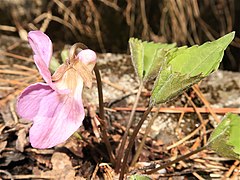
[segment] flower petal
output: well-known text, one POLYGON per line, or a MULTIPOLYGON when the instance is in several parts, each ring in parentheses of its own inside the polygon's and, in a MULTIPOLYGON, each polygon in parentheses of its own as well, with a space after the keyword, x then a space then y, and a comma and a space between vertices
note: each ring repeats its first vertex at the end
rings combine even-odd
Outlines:
POLYGON ((34 59, 35 63, 37 66, 40 73, 46 82, 50 85, 52 84, 51 75, 51 74, 48 68, 52 57, 52 43, 48 36, 42 32, 40 31, 30 31, 28 34, 28 38, 30 45, 32 48, 34 52, 34 59))
POLYGON ((90 64, 94 64, 95 66, 97 56, 96 55, 96 54, 93 50, 87 49, 80 51, 77 56, 83 63, 87 65, 90 64))
POLYGON ((84 118, 84 109, 82 101, 76 101, 73 97, 66 95, 60 95, 54 91, 46 96, 42 98, 37 116, 34 119, 33 125, 30 130, 30 142, 33 147, 42 149, 45 148, 50 148, 67 140, 79 127, 81 125, 84 118))
POLYGON ((41 99, 49 94, 53 92, 53 89, 48 85, 44 83, 37 83, 29 86, 22 92, 17 101, 17 112, 20 117, 30 120, 34 120, 33 119, 37 114, 39 110, 39 107, 41 99))

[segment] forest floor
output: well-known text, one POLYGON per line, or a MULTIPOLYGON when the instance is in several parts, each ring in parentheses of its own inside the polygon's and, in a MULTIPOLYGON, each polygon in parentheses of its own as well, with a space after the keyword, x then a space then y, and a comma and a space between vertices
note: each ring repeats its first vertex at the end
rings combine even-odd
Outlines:
MULTIPOLYGON (((16 38, 5 36, 0 36, 0 161, 0 178, 5 179, 117 179, 119 175, 114 172, 114 168, 109 162, 104 144, 101 138, 101 132, 96 119, 92 117, 90 112, 98 113, 98 96, 95 82, 92 89, 84 89, 83 95, 86 112, 90 115, 85 118, 83 125, 79 128, 78 132, 83 138, 73 136, 64 143, 50 149, 43 150, 32 148, 28 139, 28 134, 31 124, 25 119, 19 118, 15 110, 16 99, 24 88, 33 83, 42 81, 32 59, 32 52, 27 43, 16 38)), ((144 147, 136 165, 130 169, 128 175, 136 173, 144 173, 144 168, 167 162, 196 149, 206 144, 209 135, 227 112, 240 113, 240 73, 228 72, 219 70, 176 99, 161 106, 158 116, 151 128, 144 147)), ((129 55, 106 53, 108 54, 98 54, 98 64, 102 77, 105 108, 105 116, 108 126, 108 133, 114 154, 117 155, 122 138, 139 85, 134 72, 129 55)), ((238 161, 221 157, 208 149, 203 151, 162 170, 148 176, 153 179, 236 179, 240 178, 240 165, 238 161)), ((143 90, 134 120, 136 126, 148 104, 152 83, 148 83, 143 90)), ((157 106, 144 124, 136 140, 130 159, 134 154, 143 136, 149 120, 156 112, 157 106)), ((59 51, 55 51, 54 56, 59 59, 59 51)))

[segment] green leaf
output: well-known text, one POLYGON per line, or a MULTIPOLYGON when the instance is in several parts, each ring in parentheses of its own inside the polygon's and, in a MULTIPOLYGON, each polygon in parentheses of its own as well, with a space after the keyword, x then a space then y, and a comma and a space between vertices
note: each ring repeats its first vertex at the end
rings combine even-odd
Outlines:
POLYGON ((145 175, 135 174, 136 175, 131 175, 129 179, 130 180, 151 180, 151 178, 145 175))
POLYGON ((67 61, 65 60, 69 58, 69 50, 65 49, 61 51, 61 56, 62 62, 66 63, 65 62, 67 61))
POLYGON ((171 67, 168 67, 168 69, 165 69, 161 71, 159 76, 158 77, 155 82, 154 88, 152 92, 151 99, 151 104, 160 103, 164 103, 182 93, 182 91, 183 91, 188 88, 192 86, 191 85, 200 81, 203 77, 200 75, 192 77, 187 76, 189 75, 179 73, 177 72, 172 72, 171 67))
POLYGON ((212 150, 213 150, 220 155, 226 157, 234 159, 240 160, 240 117, 236 114, 228 113, 212 133, 208 141, 208 147, 212 150))
POLYGON ((200 46, 195 45, 189 48, 185 47, 175 48, 170 50, 166 55, 166 65, 163 66, 155 82, 152 93, 151 98, 151 103, 163 103, 175 97, 180 94, 186 89, 194 84, 198 82, 205 77, 218 68, 224 54, 224 51, 234 38, 234 31, 212 42, 208 42, 200 46))
POLYGON ((176 44, 167 44, 148 42, 142 42, 141 40, 134 38, 130 38, 129 40, 129 44, 130 48, 132 61, 135 68, 135 70, 138 76, 141 81, 147 81, 152 78, 155 78, 161 66, 164 64, 165 56, 168 50, 176 46, 176 44))
POLYGON ((181 48, 177 51, 174 52, 171 57, 168 58, 169 63, 172 67, 172 71, 176 72, 180 72, 185 74, 189 74, 190 76, 194 76, 200 74, 204 75, 205 76, 209 75, 210 73, 218 68, 224 54, 224 51, 234 38, 235 32, 232 32, 212 42, 207 42, 200 46, 195 45, 189 48, 181 48))
POLYGON ((56 58, 55 57, 51 57, 53 58, 51 59, 49 68, 52 73, 56 71, 55 70, 60 66, 60 64, 56 58))

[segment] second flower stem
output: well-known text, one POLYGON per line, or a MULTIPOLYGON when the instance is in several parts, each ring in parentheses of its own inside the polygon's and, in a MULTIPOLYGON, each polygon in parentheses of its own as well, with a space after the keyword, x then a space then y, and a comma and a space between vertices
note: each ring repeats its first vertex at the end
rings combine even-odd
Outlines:
POLYGON ((98 91, 99 107, 99 116, 102 121, 101 123, 102 133, 103 140, 106 146, 109 156, 110 160, 113 165, 115 164, 115 160, 109 139, 107 134, 107 130, 106 123, 104 121, 104 107, 103 98, 102 87, 102 83, 100 73, 98 68, 97 65, 95 65, 94 70, 96 78, 98 91))
POLYGON ((128 146, 126 150, 126 153, 125 153, 123 161, 121 170, 119 179, 122 180, 123 180, 126 168, 128 165, 127 163, 130 152, 134 144, 135 140, 136 137, 143 123, 146 119, 148 115, 151 111, 153 107, 153 105, 152 103, 144 113, 141 119, 138 123, 136 127, 134 129, 133 133, 130 138, 128 146))
POLYGON ((143 89, 143 82, 141 81, 139 86, 135 101, 133 105, 133 106, 128 122, 125 132, 123 136, 121 144, 119 149, 117 161, 116 159, 116 169, 115 167, 116 172, 119 172, 119 168, 121 167, 121 161, 123 157, 124 148, 127 141, 128 134, 130 129, 132 125, 134 115, 136 110, 137 104, 138 104, 142 89, 143 89))
POLYGON ((136 152, 131 163, 131 166, 134 166, 138 159, 141 153, 143 147, 145 143, 146 139, 148 135, 151 130, 151 128, 154 122, 158 116, 159 110, 160 110, 160 106, 159 106, 157 111, 155 113, 153 117, 149 120, 148 125, 145 130, 145 132, 140 144, 138 147, 136 152))

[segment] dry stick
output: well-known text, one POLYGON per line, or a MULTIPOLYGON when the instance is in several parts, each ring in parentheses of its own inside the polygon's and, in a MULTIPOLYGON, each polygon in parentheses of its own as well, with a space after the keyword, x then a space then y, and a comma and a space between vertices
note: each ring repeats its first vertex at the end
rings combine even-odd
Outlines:
POLYGON ((169 146, 168 145, 166 149, 169 150, 175 147, 176 147, 186 141, 192 137, 199 131, 200 131, 201 128, 207 124, 209 120, 204 120, 206 121, 202 124, 192 132, 188 135, 183 138, 175 143, 169 146))
MULTIPOLYGON (((101 120, 102 120, 106 119, 104 117, 104 107, 103 100, 102 85, 100 73, 98 68, 97 65, 95 65, 94 70, 97 82, 98 93, 99 103, 99 116, 101 120)), ((110 160, 113 165, 115 164, 114 157, 110 142, 109 141, 108 134, 107 136, 106 124, 101 121, 100 120, 102 130, 103 140, 106 146, 110 159, 110 160)))
POLYGON ((144 172, 147 174, 151 174, 156 172, 162 169, 167 168, 167 167, 176 163, 189 157, 197 153, 202 151, 207 148, 207 144, 206 146, 201 147, 197 149, 196 150, 184 155, 179 157, 174 160, 164 164, 161 166, 152 170, 144 172))
POLYGON ((216 114, 212 109, 210 106, 210 104, 206 99, 200 90, 198 85, 196 85, 192 86, 192 87, 195 92, 203 102, 206 106, 208 109, 210 113, 217 122, 220 123, 220 119, 216 116, 216 114))
MULTIPOLYGON (((188 100, 191 104, 195 110, 198 117, 202 125, 203 123, 204 125, 204 121, 202 116, 200 112, 198 111, 196 106, 192 100, 185 91, 184 94, 187 98, 188 100)), ((207 126, 203 125, 203 134, 204 146, 207 142, 207 137, 206 134, 207 136, 206 131, 206 127, 207 126)))
POLYGON ((21 60, 23 60, 29 62, 33 62, 33 59, 22 56, 16 54, 10 53, 0 50, 0 54, 6 56, 14 58, 21 60))
POLYGON ((0 174, 2 174, 2 173, 8 176, 3 178, 7 178, 13 180, 14 179, 12 175, 12 174, 7 171, 3 170, 0 170, 0 174))
POLYGON ((143 88, 143 82, 140 82, 140 83, 136 97, 135 102, 132 109, 128 122, 125 132, 123 136, 121 144, 119 149, 118 156, 116 163, 116 167, 115 169, 118 174, 119 170, 120 167, 123 154, 125 145, 127 140, 128 132, 129 134, 129 129, 131 128, 133 120, 134 115, 136 111, 137 105, 139 101, 140 95, 143 88))
POLYGON ((136 154, 135 154, 133 159, 131 163, 131 166, 134 166, 138 159, 144 145, 147 137, 150 131, 152 126, 158 115, 160 107, 159 107, 157 111, 156 111, 154 115, 150 120, 146 129, 143 137, 140 144, 137 149, 136 154))
POLYGON ((153 105, 152 103, 144 113, 141 119, 138 123, 136 127, 134 129, 133 133, 130 138, 128 146, 126 150, 126 151, 123 161, 121 170, 119 180, 123 180, 125 171, 127 166, 128 157, 135 141, 135 139, 143 123, 146 119, 148 115, 151 111, 153 107, 153 105))
POLYGON ((239 161, 235 161, 234 163, 224 175, 224 179, 225 177, 226 179, 229 178, 232 173, 239 164, 239 161))
MULTIPOLYGON (((168 113, 193 113, 197 111, 192 107, 172 107, 174 108, 168 107, 163 107, 161 108, 160 108, 159 112, 168 113)), ((240 108, 211 108, 214 113, 221 114, 226 114, 228 112, 236 113, 240 113, 240 108)), ((110 109, 113 111, 131 111, 132 107, 117 107, 110 109)), ((198 107, 196 108, 199 113, 210 113, 209 109, 206 107, 198 107)), ((144 112, 146 109, 147 108, 139 107, 135 109, 139 112, 144 112)), ((156 112, 157 110, 157 108, 153 108, 152 111, 152 112, 156 112)))

